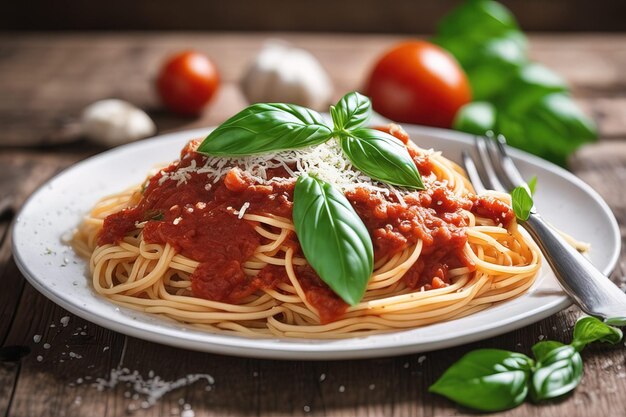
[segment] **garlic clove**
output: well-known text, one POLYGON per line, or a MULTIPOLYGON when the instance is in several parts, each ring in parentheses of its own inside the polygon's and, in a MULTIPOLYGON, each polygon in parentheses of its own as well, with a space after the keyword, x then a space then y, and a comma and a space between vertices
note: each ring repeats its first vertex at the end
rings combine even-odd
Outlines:
POLYGON ((253 103, 262 102, 283 102, 296 104, 319 110, 325 110, 330 102, 333 94, 333 88, 332 83, 327 73, 316 58, 310 52, 279 41, 271 41, 266 44, 250 66, 242 80, 242 90, 249 101, 253 103))
POLYGON ((81 121, 82 133, 94 142, 107 146, 116 146, 154 135, 156 132, 156 126, 152 120, 145 112, 128 102, 117 99, 107 99, 98 101, 86 107, 82 114, 81 121))

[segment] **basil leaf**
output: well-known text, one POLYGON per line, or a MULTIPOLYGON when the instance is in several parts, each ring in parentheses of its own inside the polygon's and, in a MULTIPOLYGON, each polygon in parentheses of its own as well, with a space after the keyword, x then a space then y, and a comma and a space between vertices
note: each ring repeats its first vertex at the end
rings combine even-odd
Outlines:
POLYGON ((529 194, 525 187, 517 186, 511 193, 512 207, 515 214, 518 220, 522 221, 526 221, 529 216, 534 203, 532 198, 529 194))
POLYGON ((353 130, 340 137, 341 147, 354 166, 372 178, 391 184, 416 189, 425 189, 419 172, 406 147, 397 139, 391 135, 374 129, 361 128, 353 130))
POLYGON ((442 395, 464 406, 483 411, 498 411, 512 408, 522 403, 528 394, 528 380, 533 361, 523 354, 496 349, 480 349, 468 353, 455 363, 430 387, 429 391, 442 395))
POLYGON ((605 323, 612 326, 617 326, 622 327, 626 326, 626 317, 622 317, 616 316, 605 319, 605 323))
POLYGON ((441 37, 465 37, 466 39, 479 40, 488 39, 502 34, 511 30, 518 30, 518 25, 514 16, 505 6, 495 1, 489 0, 475 0, 464 2, 441 20, 437 32, 441 37))
POLYGON ((355 305, 361 300, 373 270, 373 245, 367 229, 344 195, 329 184, 314 177, 304 175, 299 177, 296 183, 294 194, 293 219, 297 236, 307 261, 325 283, 348 304, 355 305))
POLYGON ((364 126, 370 118, 372 111, 371 101, 365 96, 356 92, 350 92, 343 97, 335 106, 331 106, 331 114, 336 130, 349 130, 358 128, 364 126))
POLYGON ((569 96, 563 93, 551 93, 532 103, 525 112, 515 114, 502 111, 498 112, 498 133, 503 134, 511 145, 548 159, 561 165, 565 165, 567 156, 578 148, 583 143, 595 140, 596 136, 595 125, 577 106, 569 96))
POLYGON ((563 93, 553 93, 545 96, 534 104, 527 114, 531 120, 536 117, 538 124, 543 124, 548 127, 560 138, 566 138, 570 144, 574 147, 594 139, 597 135, 596 128, 593 122, 583 113, 570 96, 563 93))
POLYGON ((506 36, 492 39, 480 45, 473 46, 471 50, 475 51, 472 63, 466 65, 466 71, 472 90, 473 100, 483 100, 492 99, 508 91, 509 85, 514 78, 519 69, 527 63, 526 51, 516 37, 519 33, 515 32, 506 36))
POLYGON ((198 152, 203 154, 229 156, 248 155, 266 152, 300 148, 323 143, 333 136, 332 130, 325 123, 321 115, 315 111, 295 105, 278 103, 258 103, 250 106, 229 119, 210 133, 198 148, 198 152))
POLYGON ((547 340, 546 341, 542 341, 535 344, 532 348, 533 353, 535 360, 539 362, 544 360, 548 354, 553 350, 565 345, 557 341, 547 340))
POLYGON ((512 81, 507 87, 507 94, 503 94, 498 101, 506 113, 513 114, 525 113, 538 101, 544 96, 548 94, 568 91, 567 83, 558 75, 551 70, 539 64, 533 63, 529 63, 520 69, 512 81))
POLYGON ((531 382, 531 396, 534 401, 544 400, 561 396, 573 390, 579 383, 582 378, 583 365, 581 356, 573 346, 568 345, 564 345, 548 352, 546 356, 538 364, 533 374, 531 382))
POLYGON ((528 187, 531 193, 531 196, 534 196, 536 188, 537 181, 537 177, 535 174, 527 183, 528 187))
POLYGON ((620 329, 607 325, 595 317, 587 316, 579 319, 576 324, 574 329, 572 345, 579 351, 587 345, 595 341, 606 342, 612 344, 618 344, 622 339, 622 332, 620 329))
POLYGON ((477 135, 484 135, 489 131, 494 131, 496 126, 496 109, 491 103, 478 101, 466 104, 458 110, 453 123, 453 129, 477 135))

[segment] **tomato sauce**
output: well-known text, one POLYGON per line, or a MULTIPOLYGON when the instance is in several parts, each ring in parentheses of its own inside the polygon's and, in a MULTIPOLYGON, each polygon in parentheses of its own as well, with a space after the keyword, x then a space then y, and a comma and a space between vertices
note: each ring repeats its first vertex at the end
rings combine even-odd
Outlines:
MULTIPOLYGON (((118 242, 139 226, 143 226, 143 239, 149 243, 170 244, 177 252, 197 261, 199 265, 191 276, 193 294, 198 297, 235 304, 262 288, 273 288, 289 280, 284 268, 268 265, 255 277, 247 277, 242 266, 265 241, 254 229, 254 223, 239 218, 239 212, 246 203, 246 213, 268 213, 292 219, 294 181, 272 182, 266 185, 259 184, 241 169, 234 168, 217 181, 192 168, 204 165, 206 158, 194 151, 198 142, 193 142, 183 149, 180 159, 150 178, 136 205, 107 217, 98 239, 98 245, 118 242)), ((369 231, 373 242, 375 259, 391 256, 421 240, 423 244, 421 256, 403 277, 405 285, 414 289, 440 288, 449 285, 448 269, 464 266, 474 267, 462 252, 467 239, 464 229, 468 225, 465 210, 507 226, 515 216, 506 204, 492 198, 475 196, 457 197, 444 184, 428 179, 425 190, 404 195, 401 202, 392 192, 389 196, 359 188, 345 194, 369 231)), ((322 324, 332 322, 344 315, 347 306, 319 277, 310 266, 295 266, 295 273, 308 301, 318 310, 322 324)), ((408 147, 422 177, 428 177, 434 169, 428 156, 419 155, 408 147)), ((292 232, 285 243, 296 249, 296 255, 302 256, 297 237, 292 232)), ((402 129, 391 129, 390 133, 407 143, 409 138, 402 129)), ((286 172, 281 167, 268 175, 286 177, 286 172)))

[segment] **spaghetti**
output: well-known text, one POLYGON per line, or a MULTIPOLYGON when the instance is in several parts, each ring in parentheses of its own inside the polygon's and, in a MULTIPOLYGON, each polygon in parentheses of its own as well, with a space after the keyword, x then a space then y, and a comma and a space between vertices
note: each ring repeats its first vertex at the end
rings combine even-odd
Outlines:
POLYGON ((331 141, 313 148, 240 158, 206 157, 195 152, 198 142, 191 141, 183 150, 180 160, 150 176, 144 185, 107 197, 98 202, 76 231, 72 244, 78 253, 87 258, 95 291, 123 307, 164 316, 207 330, 257 337, 343 338, 417 327, 471 314, 523 294, 533 284, 541 263, 537 245, 518 229, 508 195, 492 192, 477 197, 460 167, 437 153, 419 148, 409 142, 405 132, 393 124, 385 130, 404 141, 423 178, 427 190, 411 191, 379 183, 352 168, 331 141), (293 189, 296 178, 304 172, 313 172, 342 190, 370 232, 374 244, 375 266, 362 302, 349 307, 322 282, 301 253, 291 216, 293 189))

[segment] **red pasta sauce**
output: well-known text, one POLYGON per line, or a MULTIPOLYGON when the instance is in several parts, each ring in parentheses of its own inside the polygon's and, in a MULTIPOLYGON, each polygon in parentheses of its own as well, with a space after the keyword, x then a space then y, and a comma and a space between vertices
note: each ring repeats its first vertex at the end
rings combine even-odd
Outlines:
MULTIPOLYGON (((284 267, 268 265, 255 277, 245 276, 243 265, 265 241, 254 229, 257 224, 240 218, 239 211, 247 203, 246 214, 272 214, 291 219, 295 181, 270 182, 267 186, 259 184, 243 171, 234 168, 217 181, 188 168, 204 166, 206 156, 194 152, 198 142, 190 142, 181 153, 181 158, 149 179, 142 192, 134 196, 135 205, 107 217, 98 238, 98 245, 117 243, 143 223, 143 238, 147 243, 169 244, 179 253, 200 263, 191 277, 193 296, 234 304, 263 288, 272 289, 289 280, 284 267), (170 177, 185 171, 183 176, 170 177)), ((515 217, 509 206, 493 198, 469 195, 458 199, 444 184, 435 181, 426 181, 426 190, 403 195, 403 203, 392 193, 388 196, 373 193, 362 187, 345 194, 367 228, 373 241, 375 259, 392 256, 422 239, 423 247, 419 259, 402 278, 409 288, 426 290, 449 286, 448 269, 462 266, 474 267, 462 252, 467 239, 464 229, 468 223, 462 211, 467 210, 507 226, 515 217)), ((296 275, 309 303, 317 309, 322 323, 332 322, 343 315, 347 306, 319 277, 310 266, 295 266, 296 275)), ((434 168, 429 157, 421 155, 409 144, 409 151, 423 177, 429 176, 434 168)), ((400 127, 382 128, 407 144, 409 138, 400 127)), ((285 243, 293 247, 297 256, 303 256, 296 235, 292 232, 285 243)), ((268 173, 268 178, 274 176, 289 177, 283 168, 268 173)))

